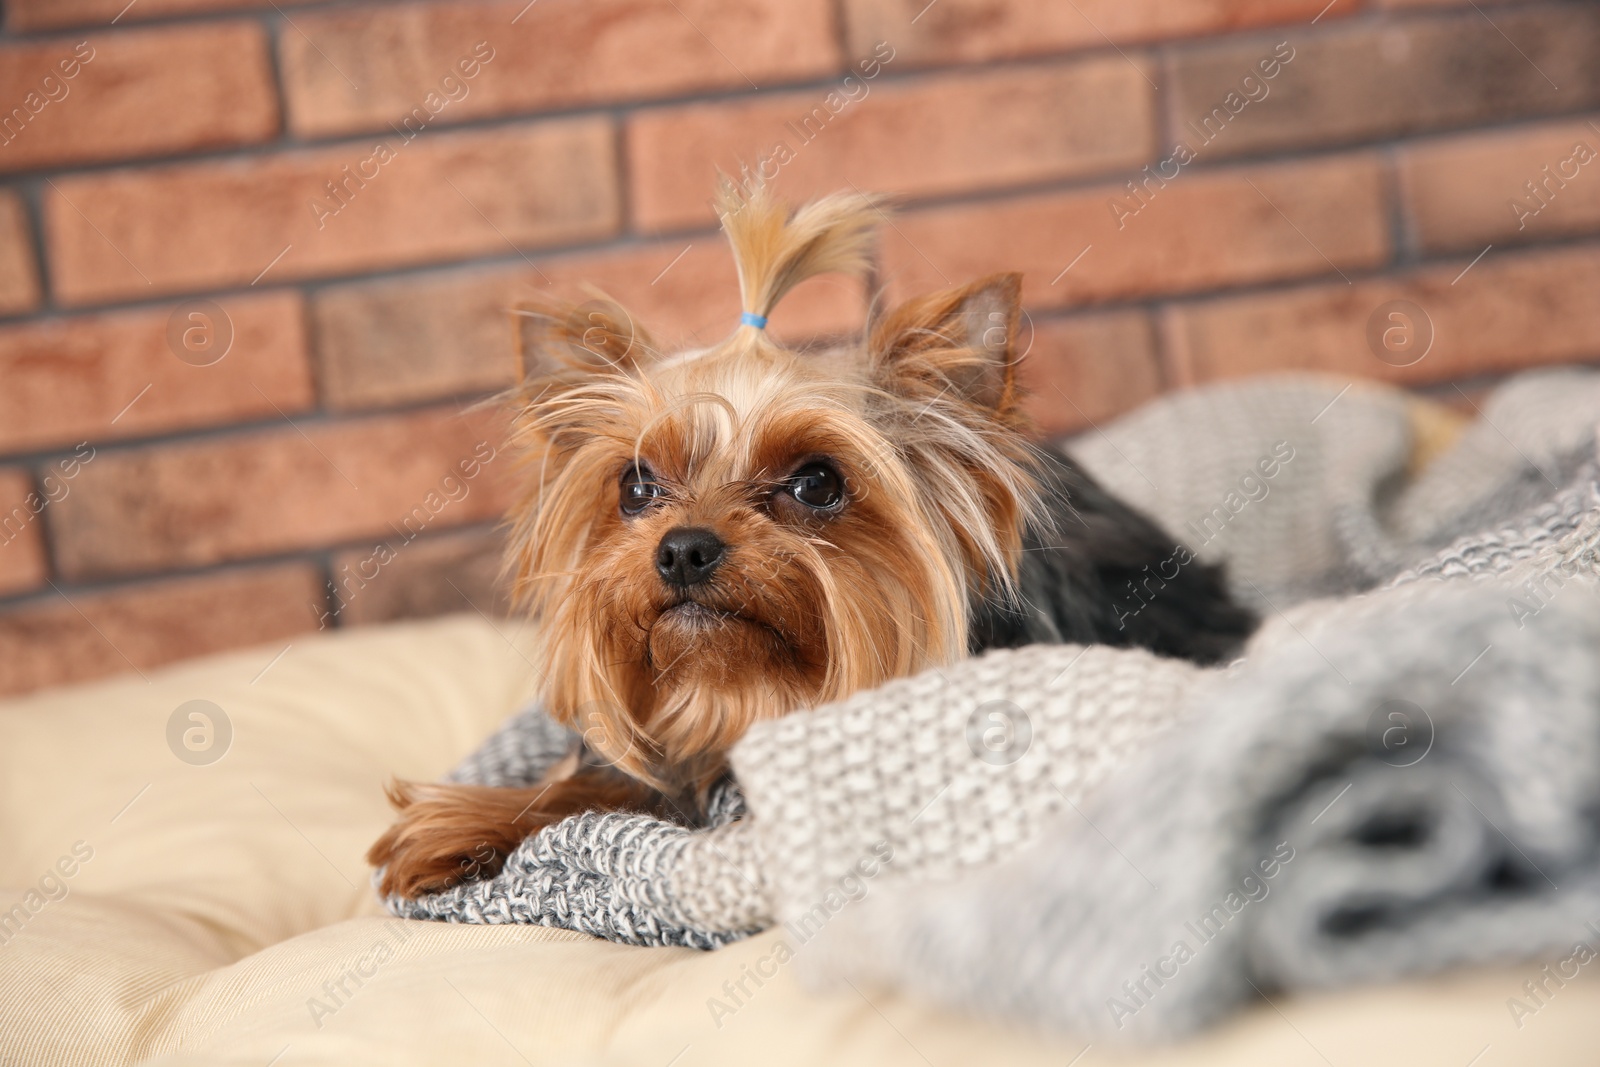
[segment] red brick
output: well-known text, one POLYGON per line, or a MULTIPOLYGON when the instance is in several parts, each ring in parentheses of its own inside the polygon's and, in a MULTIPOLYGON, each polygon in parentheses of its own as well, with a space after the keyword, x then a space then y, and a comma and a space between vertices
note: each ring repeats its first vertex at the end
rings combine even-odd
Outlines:
MULTIPOLYGON (((1370 0, 1371 6, 1380 10, 1402 10, 1415 8, 1470 7, 1474 0, 1370 0)), ((1516 3, 1538 2, 1535 0, 1496 0, 1495 6, 1501 7, 1516 3)), ((1456 395, 1452 389, 1451 396, 1456 395)))
MULTIPOLYGON (((8 28, 14 31, 89 25, 125 24, 137 21, 175 15, 232 11, 262 7, 261 0, 139 0, 131 5, 127 0, 9 0, 5 7, 8 28)), ((272 0, 272 7, 287 8, 302 6, 316 0, 272 0)))
POLYGON ((509 472, 498 414, 480 411, 461 416, 451 407, 386 418, 288 427, 215 439, 105 454, 82 470, 75 492, 53 508, 52 530, 59 570, 70 579, 202 565, 394 535, 416 508, 424 508, 409 528, 414 534, 496 518, 505 506, 509 472), (441 486, 482 441, 496 451, 454 502, 441 493, 441 486))
MULTIPOLYGON (((321 359, 320 378, 331 406, 362 407, 501 388, 513 381, 511 325, 503 308, 544 286, 530 271, 474 271, 332 288, 319 294, 313 306, 321 359)), ((1149 321, 1142 313, 1116 312, 1039 323, 1022 374, 1038 394, 1033 410, 1043 433, 1067 432, 1126 410, 1160 391, 1149 321), (1080 416, 1051 386, 1059 385, 1084 412, 1080 416)), ((725 334, 737 315, 736 286, 719 238, 700 241, 652 287, 650 281, 682 248, 665 243, 639 251, 547 261, 544 270, 560 290, 571 292, 586 279, 619 298, 651 333, 671 347, 725 334)), ((793 294, 774 316, 774 335, 795 343, 814 335, 845 335, 860 329, 865 310, 857 292, 839 293, 836 280, 822 279, 793 294)))
POLYGON ((1019 369, 1021 380, 1030 393, 1026 405, 1042 435, 1052 436, 1084 430, 1138 406, 1161 392, 1162 384, 1152 324, 1143 311, 1117 311, 1035 322, 1025 319, 1024 331, 1031 325, 1034 332, 1023 340, 1025 354, 1019 369))
MULTIPOLYGON (((457 270, 395 280, 330 287, 315 296, 312 313, 325 401, 335 408, 362 408, 500 388, 511 383, 515 375, 511 308, 519 299, 550 292, 581 302, 587 282, 621 302, 658 343, 668 348, 713 341, 731 332, 739 313, 738 287, 729 251, 720 233, 614 251, 537 259, 538 269, 457 270)), ((840 276, 808 280, 790 294, 772 317, 772 335, 790 342, 859 332, 865 317, 864 291, 859 284, 840 276)))
POLYGON ((1403 200, 1421 247, 1430 250, 1480 249, 1487 243, 1557 238, 1600 230, 1600 122, 1579 119, 1402 146, 1397 153, 1403 200), (1527 190, 1528 182, 1544 183, 1537 196, 1527 190))
POLYGON ((332 574, 338 597, 333 603, 341 625, 357 625, 459 612, 479 612, 490 617, 508 614, 507 586, 499 578, 503 539, 497 531, 473 530, 417 539, 409 544, 400 544, 398 538, 389 538, 385 544, 392 556, 379 552, 376 544, 337 552, 332 559, 332 574))
POLYGON ((1263 282, 1374 266, 1388 259, 1387 207, 1380 165, 1376 158, 1359 154, 1297 163, 1179 173, 1164 189, 1157 190, 1136 216, 1117 218, 1110 205, 1115 197, 1129 198, 1126 188, 1116 186, 908 213, 887 236, 885 258, 893 291, 901 297, 1004 270, 1025 271, 1024 300, 1031 307, 1054 307, 1263 282))
POLYGON ((24 451, 85 441, 100 442, 167 431, 222 424, 304 410, 315 403, 299 294, 279 292, 223 296, 210 303, 222 309, 221 317, 196 302, 182 301, 169 307, 33 322, 0 328, 0 422, 0 451, 24 451), (181 346, 184 330, 208 330, 213 355, 231 327, 232 341, 219 361, 200 367, 179 359, 169 344, 169 328, 175 331, 181 346))
POLYGON ((1286 38, 1294 56, 1266 86, 1267 96, 1242 107, 1205 151, 1215 157, 1366 141, 1516 118, 1567 112, 1600 104, 1600 8, 1569 3, 1526 10, 1495 10, 1492 22, 1473 8, 1305 29, 1178 50, 1167 85, 1172 127, 1179 131, 1226 104, 1229 94, 1251 91, 1242 80, 1286 38))
POLYGON ((855 100, 836 87, 733 103, 713 103, 635 113, 628 125, 628 158, 632 160, 633 218, 642 228, 669 229, 707 223, 715 218, 708 197, 716 170, 737 174, 744 164, 769 175, 778 172, 784 196, 798 200, 850 186, 917 197, 1059 179, 1139 165, 1151 157, 1155 144, 1152 68, 1111 55, 1053 66, 948 75, 895 82, 855 77, 847 84, 855 100))
POLYGON ((272 281, 513 251, 511 246, 536 246, 606 236, 618 228, 618 203, 612 130, 608 120, 597 117, 490 131, 419 137, 408 143, 396 135, 316 150, 212 163, 122 171, 59 180, 45 195, 45 225, 60 298, 70 304, 249 283, 265 272, 272 281), (312 205, 336 206, 325 185, 340 178, 354 194, 335 215, 316 212, 312 205), (376 171, 360 188, 341 169, 376 171), (380 142, 392 156, 387 164, 368 163, 380 142))
POLYGON ((0 316, 30 310, 39 304, 40 290, 29 226, 24 208, 19 198, 9 191, 0 191, 0 316))
POLYGON ((501 270, 476 269, 333 287, 316 294, 311 309, 317 348, 318 377, 326 405, 339 411, 389 406, 426 399, 486 392, 506 387, 515 381, 515 355, 509 310, 518 290, 532 291, 542 283, 530 269, 501 270))
POLYGON ((447 123, 485 116, 723 89, 744 89, 819 76, 839 68, 829 0, 590 0, 586 3, 450 2, 371 6, 297 17, 302 32, 281 37, 285 86, 293 129, 314 136, 388 127, 435 93, 436 122, 447 123), (441 84, 482 41, 493 56, 465 86, 466 95, 449 103, 441 84))
MULTIPOLYGON (((1162 40, 1281 23, 1306 22, 1316 16, 1328 0, 1079 0, 1075 3, 1032 3, 1021 0, 870 0, 844 0, 851 55, 868 55, 878 41, 887 41, 903 51, 907 65, 978 61, 1102 47, 1108 39, 1119 43, 1162 40)), ((1328 20, 1356 12, 1361 0, 1343 0, 1324 15, 1328 20)))
POLYGON ((11 694, 159 666, 174 660, 263 643, 279 643, 316 628, 315 607, 325 596, 318 573, 310 565, 297 563, 129 585, 105 591, 84 592, 71 589, 11 606, 0 615, 0 693, 11 694))
POLYGON ((261 27, 251 21, 96 35, 77 41, 67 38, 0 48, 0 102, 10 120, 0 135, 0 172, 82 162, 132 158, 259 142, 271 138, 278 129, 278 111, 266 37, 261 27), (64 69, 76 69, 75 77, 63 78, 64 69))
POLYGON ((1364 280, 1352 286, 1330 283, 1277 292, 1214 300, 1168 309, 1168 326, 1175 348, 1174 381, 1187 383, 1280 370, 1309 369, 1409 384, 1445 381, 1543 364, 1600 360, 1600 244, 1567 249, 1500 254, 1496 249, 1462 276, 1470 257, 1389 277, 1364 280), (1412 366, 1398 369, 1377 358, 1366 344, 1367 324, 1379 307, 1400 298, 1423 307, 1435 335, 1429 353, 1412 366))
MULTIPOLYGON (((47 573, 42 530, 38 515, 50 505, 46 497, 36 491, 33 479, 29 472, 20 468, 0 468, 0 595, 10 595, 44 585, 47 573)), ((53 481, 50 491, 59 497, 61 481, 53 481)), ((58 478, 58 472, 52 467, 50 473, 58 478)))

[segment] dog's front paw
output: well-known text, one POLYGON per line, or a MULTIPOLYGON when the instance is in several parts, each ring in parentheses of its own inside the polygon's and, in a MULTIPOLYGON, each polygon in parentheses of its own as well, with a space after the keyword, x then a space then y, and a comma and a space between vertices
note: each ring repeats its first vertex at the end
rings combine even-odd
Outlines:
POLYGON ((508 804, 507 790, 478 786, 425 784, 394 782, 386 792, 401 814, 367 852, 367 862, 382 869, 380 889, 385 896, 397 895, 408 899, 497 874, 510 854, 533 827, 519 826, 518 810, 508 804))

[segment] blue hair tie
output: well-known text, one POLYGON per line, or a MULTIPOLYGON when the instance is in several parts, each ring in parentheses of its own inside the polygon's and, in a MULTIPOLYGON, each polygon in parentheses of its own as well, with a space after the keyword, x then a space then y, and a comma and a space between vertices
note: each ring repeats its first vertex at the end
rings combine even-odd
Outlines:
POLYGON ((752 326, 758 329, 765 329, 768 323, 767 317, 751 312, 746 311, 741 313, 740 320, 740 324, 752 326))

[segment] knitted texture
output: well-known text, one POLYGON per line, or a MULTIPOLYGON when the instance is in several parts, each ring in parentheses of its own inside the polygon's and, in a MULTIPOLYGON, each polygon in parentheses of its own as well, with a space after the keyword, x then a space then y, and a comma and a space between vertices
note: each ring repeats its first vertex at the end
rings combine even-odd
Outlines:
POLYGON ((1349 592, 1370 586, 1376 579, 1366 558, 1381 539, 1377 511, 1381 489, 1404 473, 1412 448, 1412 428, 1403 394, 1369 384, 1310 374, 1289 374, 1168 394, 1103 428, 1069 441, 1064 448, 1109 490, 1149 514, 1206 562, 1227 562, 1231 590, 1242 601, 1264 611, 1307 597, 1349 592), (1260 466, 1281 445, 1293 452, 1269 478, 1260 466))
MULTIPOLYGON (((770 925, 775 917, 797 918, 812 911, 834 883, 881 842, 899 843, 893 862, 897 873, 938 873, 995 859, 1031 836, 1041 818, 1082 796, 1146 739, 1169 724, 1200 667, 1134 650, 1061 645, 997 651, 950 668, 905 679, 809 714, 757 726, 739 747, 733 763, 741 788, 726 780, 714 791, 709 830, 695 831, 646 816, 594 813, 571 817, 523 842, 496 876, 411 900, 390 898, 389 908, 403 917, 479 923, 531 923, 575 929, 628 944, 715 947, 770 925), (744 823, 747 796, 767 815, 744 823)), ((555 724, 531 710, 513 719, 451 777, 525 785, 565 752, 545 744, 555 724)))
MULTIPOLYGON (((1391 585, 1423 578, 1480 577, 1505 574, 1522 563, 1543 558, 1552 566, 1563 549, 1581 551, 1591 538, 1595 524, 1600 521, 1600 463, 1596 462, 1596 446, 1591 444, 1557 460, 1553 467, 1572 471, 1568 486, 1550 499, 1504 521, 1489 522, 1477 532, 1460 537, 1431 558, 1393 578, 1391 585)), ((1520 476, 1508 496, 1520 496, 1526 488, 1520 476)), ((1492 498, 1484 503, 1484 509, 1491 517, 1500 510, 1492 498)), ((1541 594, 1530 591, 1529 598, 1537 600, 1541 594)), ((1529 580, 1540 577, 1536 572, 1529 580)))
POLYGON ((1452 966, 1571 954, 1574 944, 1600 945, 1600 931, 1588 924, 1600 900, 1600 658, 1600 489, 1592 464, 1551 502, 1512 522, 1452 545, 1430 562, 1367 597, 1304 603, 1262 626, 1235 671, 1193 689, 1176 728, 1122 768, 1073 818, 1051 826, 1024 853, 946 884, 891 882, 833 924, 802 961, 812 978, 895 985, 944 1001, 1027 1018, 1098 1038, 1178 1037, 1265 993, 1386 980, 1452 966), (1518 600, 1532 584, 1545 594, 1530 606, 1518 600))
POLYGON ((537 782, 546 771, 576 746, 578 735, 554 721, 537 708, 530 708, 510 719, 478 749, 446 776, 446 781, 502 787, 526 786, 537 782))
MULTIPOLYGON (((624 944, 712 949, 766 926, 760 891, 753 883, 740 890, 741 869, 720 854, 722 842, 746 809, 736 787, 725 782, 713 794, 710 829, 694 831, 675 824, 636 815, 589 813, 571 817, 525 840, 494 878, 466 883, 413 901, 391 897, 389 908, 401 917, 487 924, 525 923, 572 929, 624 944), (688 880, 682 891, 678 886, 680 875, 688 880)), ((512 721, 512 729, 528 725, 528 712, 512 721)))
MULTIPOLYGON (((1551 388, 1513 380, 1483 406, 1516 430, 1517 458, 1474 466, 1457 458, 1492 453, 1480 426, 1434 465, 1455 471, 1451 487, 1423 478, 1396 494, 1411 439, 1398 393, 1295 375, 1169 397, 1069 447, 1107 487, 1148 510, 1207 558, 1219 558, 1269 617, 1239 664, 1210 670, 1132 650, 1053 645, 998 651, 755 727, 731 754, 738 785, 725 784, 711 828, 695 831, 642 816, 589 814, 568 819, 523 843, 498 877, 391 907, 403 915, 471 922, 532 922, 578 929, 625 943, 714 947, 781 921, 815 977, 882 982, 1082 1031, 1145 1035, 1182 1034, 1263 991, 1378 979, 1463 962, 1537 954, 1576 937, 1569 910, 1585 904, 1600 843, 1579 813, 1599 808, 1600 623, 1593 588, 1600 517, 1591 410, 1543 420, 1502 397, 1545 403, 1551 388), (1395 527, 1414 490, 1457 509, 1416 539, 1395 527), (1262 494, 1241 481, 1282 441, 1294 449, 1262 494), (1228 928, 1170 959, 1187 923, 1228 928), (1400 768, 1391 738, 1411 743, 1429 736, 1423 760, 1400 768), (1221 534, 1189 522, 1224 507, 1221 534)), ((537 779, 573 738, 535 711, 517 718, 455 773, 456 780, 519 784, 537 779)), ((1582 396, 1600 377, 1579 375, 1561 389, 1582 396)))
POLYGON ((1545 498, 1555 485, 1566 485, 1570 471, 1559 470, 1559 457, 1582 453, 1593 440, 1593 427, 1600 408, 1600 375, 1582 369, 1551 369, 1523 373, 1495 390, 1482 404, 1481 418, 1469 426, 1456 446, 1428 467, 1397 500, 1386 520, 1400 541, 1440 545, 1479 528, 1482 523, 1508 518, 1545 498), (1490 515, 1484 513, 1493 496, 1518 485, 1524 486, 1524 497, 1490 515))
POLYGON ((1014 650, 997 650, 950 668, 895 681, 812 713, 765 722, 754 726, 734 751, 733 766, 751 804, 774 892, 774 916, 804 933, 832 912, 827 899, 864 861, 876 857, 891 877, 940 877, 1005 856, 1035 835, 1042 821, 1077 802, 1178 716, 1186 692, 1207 672, 1184 661, 1102 646, 1036 645, 1014 650))

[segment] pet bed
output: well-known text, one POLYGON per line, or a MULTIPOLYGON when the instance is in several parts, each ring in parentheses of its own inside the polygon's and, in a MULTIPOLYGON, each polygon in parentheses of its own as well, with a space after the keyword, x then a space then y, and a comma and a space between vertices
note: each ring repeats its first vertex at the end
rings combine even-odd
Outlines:
MULTIPOLYGON (((1052 807, 1015 790, 1016 807, 977 805, 978 830, 923 803, 928 783, 908 774, 880 795, 881 814, 929 825, 946 845, 898 852, 918 876, 863 881, 865 902, 825 924, 834 948, 790 961, 791 934, 781 925, 709 953, 674 947, 636 948, 545 925, 411 922, 382 914, 360 855, 389 818, 379 786, 391 774, 426 779, 452 767, 527 701, 534 669, 518 626, 469 617, 301 639, 280 657, 273 647, 12 700, 0 706, 0 902, 11 909, 0 923, 0 1057, 19 1063, 539 1063, 952 1062, 1216 1064, 1416 1061, 1585 1062, 1600 989, 1584 969, 1521 1015, 1507 1007, 1541 971, 1530 962, 1387 986, 1253 1002, 1219 1028, 1170 1049, 1112 1052, 1101 1039, 984 1020, 878 987, 902 983, 901 960, 960 961, 947 937, 932 958, 905 951, 926 941, 876 922, 855 931, 880 936, 876 974, 836 940, 872 912, 902 898, 922 914, 924 892, 962 893, 967 877, 928 887, 921 875, 973 873, 1055 831, 1051 818, 1121 787, 1098 788, 1158 750, 1159 715, 1111 744, 1052 807), (225 712, 230 734, 222 758, 208 763, 171 730, 175 712, 199 699, 225 712), (805 992, 796 972, 825 962, 836 983, 828 993, 805 992)), ((1233 579, 1267 602, 1375 585, 1396 570, 1434 558, 1448 570, 1496 553, 1443 557, 1451 511, 1523 513, 1518 464, 1477 428, 1381 509, 1373 503, 1404 479, 1413 422, 1398 394, 1362 388, 1312 420, 1345 383, 1301 380, 1202 394, 1203 406, 1160 417, 1165 436, 1140 435, 1142 412, 1081 443, 1081 456, 1101 447, 1169 487, 1186 437, 1232 448, 1211 487, 1237 481, 1282 435, 1269 409, 1299 423, 1315 490, 1298 497, 1280 480, 1265 498, 1249 490, 1246 509, 1280 501, 1312 516, 1269 539, 1239 513, 1202 551, 1241 560, 1233 579), (1253 536, 1309 554, 1303 570, 1240 545, 1253 536), (1403 529, 1404 503, 1428 491, 1444 503, 1417 510, 1403 529), (1264 399, 1273 390, 1299 390, 1304 413, 1264 399), (1503 471, 1488 490, 1450 469, 1503 471)), ((773 886, 806 884, 794 899, 826 898, 827 864, 797 878, 804 856, 859 858, 857 808, 751 788, 763 775, 745 770, 752 827, 799 804, 788 855, 728 849, 714 882, 745 888, 681 891, 681 899, 712 900, 679 926, 762 926, 785 907, 773 886)), ((794 759, 791 720, 755 738, 735 762, 747 768, 794 759)), ((1534 429, 1574 424, 1547 416, 1592 379, 1550 376, 1516 386, 1550 400, 1534 429)), ((1215 504, 1200 486, 1192 499, 1141 501, 1177 531, 1215 504)), ((1516 392, 1486 409, 1498 433, 1515 434, 1516 392)), ((1072 740, 1043 725, 1031 744, 1070 754, 1072 740)), ((814 713, 849 737, 853 704, 814 713)), ((1103 650, 1089 650, 1067 673, 1094 681, 1103 650)), ((1007 932, 974 912, 966 944, 1007 932)), ((875 795, 844 775, 832 781, 836 799, 875 795)), ((1547 471, 1582 442, 1548 440, 1547 471)), ((907 680, 898 705, 914 710, 926 681, 907 680)), ((1003 681, 1024 686, 1042 667, 1023 661, 1003 681)), ((1157 665, 1179 691, 1193 667, 1157 665)), ((1103 456, 1095 473, 1136 497, 1103 456)), ((573 902, 595 913, 592 885, 577 887, 573 902)), ((1031 975, 1021 966, 1000 975, 1014 987, 1031 975)), ((963 996, 946 982, 934 996, 963 996)))
MULTIPOLYGON (((912 988, 1105 1037, 1182 1034, 1269 990, 1345 984, 1488 960, 1600 954, 1600 930, 1585 924, 1600 906, 1600 843, 1587 814, 1600 807, 1600 563, 1600 470, 1594 453, 1600 378, 1572 373, 1531 376, 1504 388, 1443 468, 1476 459, 1428 513, 1432 528, 1394 535, 1407 495, 1384 502, 1381 488, 1404 464, 1409 424, 1394 395, 1361 392, 1319 430, 1316 383, 1280 380, 1182 395, 1151 406, 1100 440, 1138 474, 1140 461, 1195 497, 1226 502, 1187 526, 1196 545, 1235 522, 1260 537, 1258 550, 1230 558, 1269 619, 1234 670, 1205 670, 1127 650, 1048 645, 1004 652, 890 684, 814 713, 756 726, 734 754, 735 795, 710 830, 690 831, 636 815, 584 815, 528 840, 497 877, 416 901, 391 901, 398 914, 479 923, 531 922, 575 928, 627 943, 715 947, 781 920, 791 949, 820 937, 812 969, 912 988), (1008 855, 1109 778, 1105 798, 1046 833, 1021 862, 967 879, 967 887, 923 891, 919 886, 1008 855), (1188 448, 1225 404, 1245 432, 1212 429, 1201 463, 1188 448), (1273 897, 1221 932, 1294 856, 1305 853, 1273 897), (828 930, 846 903, 880 879, 878 898, 828 930), (1292 606, 1292 583, 1324 593, 1372 591, 1292 606), (1247 458, 1262 430, 1284 434, 1254 467, 1247 458), (989 752, 974 732, 993 728, 1016 735, 989 752), (1100 842, 1145 843, 1141 863, 1100 842), (1496 465, 1486 432, 1518 462, 1496 465), (1248 471, 1236 489, 1214 476, 1231 468, 1248 471), (1319 828, 1320 816, 1348 791, 1350 798, 1319 828)), ((533 711, 514 721, 456 776, 496 781, 509 753, 527 745, 528 782, 563 749, 548 722, 533 711)))

